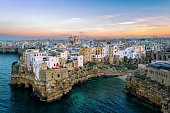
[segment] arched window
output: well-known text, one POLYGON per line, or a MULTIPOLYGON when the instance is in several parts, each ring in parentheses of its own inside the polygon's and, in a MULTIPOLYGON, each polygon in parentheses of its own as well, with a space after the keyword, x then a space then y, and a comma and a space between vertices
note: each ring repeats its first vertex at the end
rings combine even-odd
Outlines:
POLYGON ((162 85, 164 83, 164 79, 162 79, 162 85))
POLYGON ((166 61, 166 55, 163 55, 163 61, 166 61))
POLYGON ((53 72, 52 74, 52 79, 53 77, 53 72))
POLYGON ((154 54, 154 60, 156 60, 156 54, 154 54))

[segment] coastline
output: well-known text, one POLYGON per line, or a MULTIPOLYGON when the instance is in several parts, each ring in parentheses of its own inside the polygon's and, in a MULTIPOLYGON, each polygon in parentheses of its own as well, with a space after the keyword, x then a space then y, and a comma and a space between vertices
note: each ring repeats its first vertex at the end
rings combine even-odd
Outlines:
POLYGON ((16 54, 20 56, 23 52, 25 50, 17 47, 0 47, 0 53, 3 54, 16 54))
POLYGON ((135 78, 135 76, 128 76, 126 80, 127 83, 126 88, 124 88, 123 92, 126 94, 131 95, 152 105, 155 106, 159 107, 161 110, 161 112, 165 113, 169 113, 169 108, 168 110, 169 101, 168 99, 169 95, 165 88, 164 90, 163 88, 159 89, 159 83, 158 85, 155 81, 155 84, 154 84, 150 82, 149 83, 149 78, 144 80, 143 80, 139 78, 135 78))
MULTIPOLYGON (((60 100, 61 97, 69 92, 75 84, 82 83, 86 81, 91 80, 95 78, 101 78, 126 75, 130 72, 117 72, 113 71, 111 72, 107 71, 107 73, 99 70, 104 65, 97 65, 90 67, 85 67, 77 69, 71 70, 73 71, 72 73, 68 73, 68 77, 62 77, 61 79, 46 81, 37 81, 36 82, 34 73, 29 72, 25 72, 22 70, 26 70, 21 66, 17 67, 14 62, 13 65, 13 70, 12 70, 10 86, 13 87, 19 87, 24 86, 25 88, 32 87, 33 93, 41 100, 39 101, 44 101, 51 102, 56 100, 60 100), (15 72, 16 70, 17 68, 17 72, 15 72), (87 70, 89 71, 86 71, 87 70)), ((64 70, 63 73, 68 72, 68 70, 64 70)), ((113 68, 108 68, 111 70, 113 70, 113 68)), ((51 71, 53 70, 49 70, 47 71, 51 71)))

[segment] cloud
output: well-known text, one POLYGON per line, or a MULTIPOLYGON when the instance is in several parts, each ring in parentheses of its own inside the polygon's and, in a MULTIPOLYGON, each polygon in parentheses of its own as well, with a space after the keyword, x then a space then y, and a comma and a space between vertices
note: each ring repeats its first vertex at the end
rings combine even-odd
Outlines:
POLYGON ((142 9, 149 10, 159 10, 168 9, 165 7, 146 7, 142 9))
POLYGON ((62 22, 59 22, 65 24, 72 23, 83 22, 85 20, 83 18, 75 17, 76 18, 71 18, 62 22))
POLYGON ((155 17, 146 17, 138 18, 131 20, 123 22, 110 24, 111 25, 128 25, 143 26, 141 25, 148 26, 165 26, 169 27, 170 25, 170 23, 169 25, 170 21, 169 17, 163 16, 157 16, 155 17))
POLYGON ((81 18, 71 18, 70 20, 74 21, 81 20, 83 19, 81 18))
POLYGON ((113 15, 107 15, 97 16, 96 19, 106 19, 118 17, 122 15, 123 14, 117 14, 113 15))
POLYGON ((133 21, 128 21, 130 22, 127 22, 117 23, 123 25, 135 24, 137 22, 133 21))
POLYGON ((158 27, 162 26, 166 27, 164 26, 169 27, 170 25, 170 21, 169 17, 163 16, 158 16, 156 17, 151 17, 139 18, 135 19, 136 22, 140 24, 147 24, 149 26, 160 26, 158 27))
POLYGON ((139 22, 143 22, 148 21, 153 19, 153 17, 147 17, 143 18, 136 18, 135 21, 139 22))

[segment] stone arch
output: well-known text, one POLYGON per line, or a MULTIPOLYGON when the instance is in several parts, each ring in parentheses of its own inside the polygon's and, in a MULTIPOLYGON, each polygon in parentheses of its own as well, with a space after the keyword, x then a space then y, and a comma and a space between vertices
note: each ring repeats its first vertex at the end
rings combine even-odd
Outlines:
POLYGON ((164 79, 162 79, 162 85, 164 83, 164 79))
POLYGON ((156 54, 152 55, 154 56, 154 60, 156 60, 156 54))
POLYGON ((161 60, 161 55, 159 53, 157 60, 161 60))
POLYGON ((168 60, 166 59, 166 55, 163 55, 163 61, 164 61, 168 60))

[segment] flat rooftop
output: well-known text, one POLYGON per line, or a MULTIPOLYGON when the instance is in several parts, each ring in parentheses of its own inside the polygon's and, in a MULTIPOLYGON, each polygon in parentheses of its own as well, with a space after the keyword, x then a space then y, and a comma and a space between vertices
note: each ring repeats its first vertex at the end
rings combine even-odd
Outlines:
POLYGON ((160 63, 162 64, 158 63, 154 63, 156 64, 150 64, 147 66, 157 69, 162 69, 170 71, 170 64, 164 63, 165 64, 160 63))

